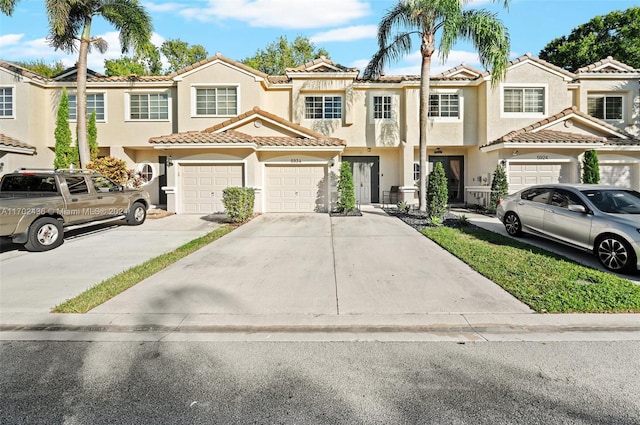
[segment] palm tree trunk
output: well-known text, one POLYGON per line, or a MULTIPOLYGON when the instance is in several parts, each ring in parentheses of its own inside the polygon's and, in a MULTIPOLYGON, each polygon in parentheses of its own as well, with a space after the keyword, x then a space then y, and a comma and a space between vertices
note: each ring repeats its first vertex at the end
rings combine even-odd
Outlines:
POLYGON ((77 122, 77 141, 79 153, 80 166, 83 167, 90 161, 87 132, 87 63, 90 39, 91 18, 87 16, 80 41, 79 55, 77 65, 77 112, 76 116, 77 122))
POLYGON ((420 97, 419 116, 419 160, 420 172, 419 195, 419 213, 426 213, 427 208, 426 203, 426 195, 428 174, 427 147, 428 120, 429 104, 430 80, 430 74, 431 58, 435 48, 434 39, 433 34, 424 33, 421 48, 422 59, 421 64, 420 97))

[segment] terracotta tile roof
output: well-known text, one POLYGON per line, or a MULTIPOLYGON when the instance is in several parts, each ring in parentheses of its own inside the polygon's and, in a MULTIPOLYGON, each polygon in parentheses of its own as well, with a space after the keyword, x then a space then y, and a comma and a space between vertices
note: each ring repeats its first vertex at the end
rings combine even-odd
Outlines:
POLYGON ((613 73, 640 72, 640 69, 635 69, 632 67, 614 59, 610 56, 604 59, 587 66, 580 68, 576 71, 577 74, 584 73, 613 73))
POLYGON ((567 108, 556 114, 520 129, 511 132, 487 144, 480 147, 481 148, 508 142, 515 143, 531 144, 536 143, 570 144, 575 143, 613 143, 617 140, 628 140, 634 138, 617 128, 605 122, 580 111, 575 107, 567 108), (540 128, 557 121, 561 121, 573 117, 577 117, 581 119, 592 123, 604 128, 612 133, 612 137, 597 136, 552 130, 537 130, 540 128), (621 137, 613 136, 615 135, 626 135, 630 139, 625 139, 621 137))
POLYGON ((346 146, 346 141, 336 138, 328 137, 304 127, 262 110, 255 106, 253 109, 216 125, 200 131, 193 131, 149 138, 149 143, 154 144, 249 144, 261 147, 273 146, 290 147, 320 146, 329 147, 341 147, 346 146), (300 134, 300 136, 286 136, 282 135, 272 136, 252 136, 234 129, 233 125, 254 121, 260 119, 269 120, 300 134))
POLYGON ((359 72, 359 69, 355 68, 348 68, 334 62, 322 55, 321 57, 294 68, 286 68, 286 72, 359 72))
POLYGON ((50 82, 55 80, 48 77, 43 76, 23 67, 22 67, 11 62, 3 61, 5 60, 0 60, 0 67, 8 70, 9 71, 22 76, 30 79, 39 80, 43 82, 50 82))
MULTIPOLYGON (((568 70, 564 69, 544 60, 527 53, 527 54, 521 56, 512 60, 508 63, 507 68, 509 68, 519 63, 527 61, 531 61, 548 68, 553 70, 570 78, 575 79, 576 75, 568 70)), ((488 71, 484 71, 482 76, 489 76, 491 73, 488 71)))
POLYGON ((201 66, 214 61, 219 60, 235 67, 239 68, 266 79, 268 75, 262 72, 248 66, 242 63, 228 58, 222 55, 218 51, 215 55, 186 67, 175 72, 167 76, 171 78, 186 73, 201 66))
POLYGON ((0 133, 0 152, 2 149, 2 147, 18 148, 23 149, 30 150, 32 154, 37 154, 37 149, 35 147, 11 137, 0 133))

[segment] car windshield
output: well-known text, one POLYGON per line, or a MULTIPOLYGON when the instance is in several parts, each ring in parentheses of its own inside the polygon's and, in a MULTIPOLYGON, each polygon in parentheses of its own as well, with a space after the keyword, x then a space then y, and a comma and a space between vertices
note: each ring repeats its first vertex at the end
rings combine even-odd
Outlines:
POLYGON ((596 190, 585 190, 581 192, 601 211, 606 213, 623 214, 640 214, 640 193, 632 190, 616 189, 600 189, 596 190))

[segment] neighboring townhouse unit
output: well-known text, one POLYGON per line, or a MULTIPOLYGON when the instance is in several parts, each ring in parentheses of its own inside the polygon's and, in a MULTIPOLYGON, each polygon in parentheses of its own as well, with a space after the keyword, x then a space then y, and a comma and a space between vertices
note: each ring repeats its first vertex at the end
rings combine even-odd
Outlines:
MULTIPOLYGON (((100 154, 122 158, 145 177, 153 202, 176 212, 205 214, 222 211, 222 190, 230 185, 256 188, 256 212, 327 212, 335 204, 339 162, 352 162, 357 201, 361 204, 380 203, 391 188, 398 187, 399 199, 417 204, 418 156, 418 110, 419 76, 383 76, 375 80, 363 78, 357 69, 345 68, 323 57, 288 71, 282 76, 269 76, 219 54, 167 76, 107 77, 91 72, 87 92, 89 112, 96 110, 100 154)), ((598 151, 602 183, 640 189, 640 71, 609 58, 572 73, 527 54, 510 62, 504 81, 492 88, 489 73, 463 65, 431 77, 430 113, 428 144, 429 168, 441 161, 447 174, 450 204, 487 204, 493 171, 499 165, 506 167, 511 192, 536 183, 580 181, 582 156, 586 150, 598 151)), ((19 167, 52 167, 53 161, 55 118, 63 86, 70 93, 70 125, 75 129, 75 68, 53 78, 42 77, 8 62, 0 61, 0 159, 3 173, 19 167)))

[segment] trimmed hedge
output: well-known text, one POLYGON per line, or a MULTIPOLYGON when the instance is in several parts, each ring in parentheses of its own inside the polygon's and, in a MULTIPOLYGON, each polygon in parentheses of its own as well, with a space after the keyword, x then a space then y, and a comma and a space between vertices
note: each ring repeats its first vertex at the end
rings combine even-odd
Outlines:
POLYGON ((256 189, 243 187, 228 187, 223 190, 223 202, 228 218, 235 223, 241 223, 246 221, 253 217, 254 212, 255 190, 256 189))

